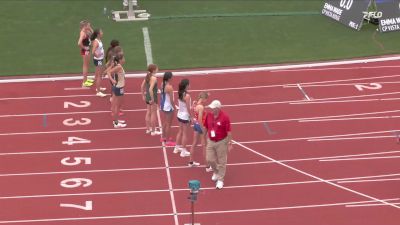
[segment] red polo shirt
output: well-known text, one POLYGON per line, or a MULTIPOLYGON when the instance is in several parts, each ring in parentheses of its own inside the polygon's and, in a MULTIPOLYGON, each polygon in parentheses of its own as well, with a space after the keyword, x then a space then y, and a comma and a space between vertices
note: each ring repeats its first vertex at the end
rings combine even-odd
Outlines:
POLYGON ((207 115, 204 124, 205 127, 208 131, 208 135, 209 139, 215 142, 221 141, 227 137, 228 132, 232 131, 231 130, 230 118, 229 118, 221 109, 217 118, 214 118, 214 114, 211 112, 207 113, 207 115), (215 137, 211 137, 211 131, 215 131, 215 137))

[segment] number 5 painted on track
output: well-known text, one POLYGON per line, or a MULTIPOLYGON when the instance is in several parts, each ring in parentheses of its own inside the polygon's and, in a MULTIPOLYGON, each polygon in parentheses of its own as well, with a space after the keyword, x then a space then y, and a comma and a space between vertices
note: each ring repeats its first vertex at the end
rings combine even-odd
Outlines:
POLYGON ((61 160, 61 164, 65 165, 66 166, 74 166, 84 163, 82 164, 90 165, 91 163, 92 162, 90 157, 73 157, 73 159, 70 158, 72 157, 66 157, 61 160))
POLYGON ((62 203, 61 202, 60 207, 72 208, 75 208, 83 210, 90 211, 93 209, 93 205, 92 201, 86 201, 84 206, 80 205, 72 204, 66 204, 62 203))
POLYGON ((374 90, 378 90, 382 88, 382 85, 378 83, 371 83, 366 85, 357 84, 353 86, 355 86, 357 90, 362 91, 365 89, 374 90))

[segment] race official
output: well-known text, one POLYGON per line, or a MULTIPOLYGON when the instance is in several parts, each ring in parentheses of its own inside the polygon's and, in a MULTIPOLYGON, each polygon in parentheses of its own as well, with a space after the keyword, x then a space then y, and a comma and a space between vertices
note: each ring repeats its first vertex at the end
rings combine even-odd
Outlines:
POLYGON ((232 149, 232 142, 231 125, 229 116, 224 112, 221 109, 222 106, 220 101, 214 99, 208 107, 213 111, 207 114, 204 124, 204 126, 207 132, 207 136, 206 159, 207 163, 211 166, 214 172, 212 178, 212 180, 216 182, 216 189, 222 189, 224 185, 224 179, 226 172, 226 168, 228 152, 232 149))

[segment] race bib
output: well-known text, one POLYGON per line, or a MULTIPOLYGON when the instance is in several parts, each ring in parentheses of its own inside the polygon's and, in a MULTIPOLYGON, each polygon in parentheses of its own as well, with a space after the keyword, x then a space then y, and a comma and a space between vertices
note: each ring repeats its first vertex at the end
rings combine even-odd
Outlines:
POLYGON ((210 132, 210 136, 213 137, 217 136, 216 135, 214 130, 211 130, 210 132))

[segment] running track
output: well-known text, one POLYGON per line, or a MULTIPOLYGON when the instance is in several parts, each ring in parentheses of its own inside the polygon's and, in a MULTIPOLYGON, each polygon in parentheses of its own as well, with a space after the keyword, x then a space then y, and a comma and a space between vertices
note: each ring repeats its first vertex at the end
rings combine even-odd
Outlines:
MULTIPOLYGON (((225 189, 218 191, 203 167, 187 168, 187 160, 173 154, 171 148, 161 148, 158 138, 144 135, 144 105, 138 92, 142 78, 128 78, 124 110, 128 127, 124 129, 113 129, 111 121, 108 98, 101 99, 93 95, 93 91, 79 88, 79 81, 61 81, 2 83, 0 103, 0 141, 1 145, 0 160, 0 224, 89 225, 129 224, 174 225, 189 223, 190 203, 187 199, 189 193, 186 182, 191 179, 200 179, 202 186, 196 206, 196 222, 203 224, 253 224, 309 225, 332 224, 361 225, 398 225, 400 218, 400 146, 397 141, 400 130, 400 61, 376 62, 260 71, 190 76, 192 97, 202 90, 210 90, 211 99, 220 99, 233 122, 234 148, 230 154, 225 189)), ((195 157, 204 164, 200 149, 195 157)), ((174 82, 176 87, 181 77, 176 76, 174 82)))

